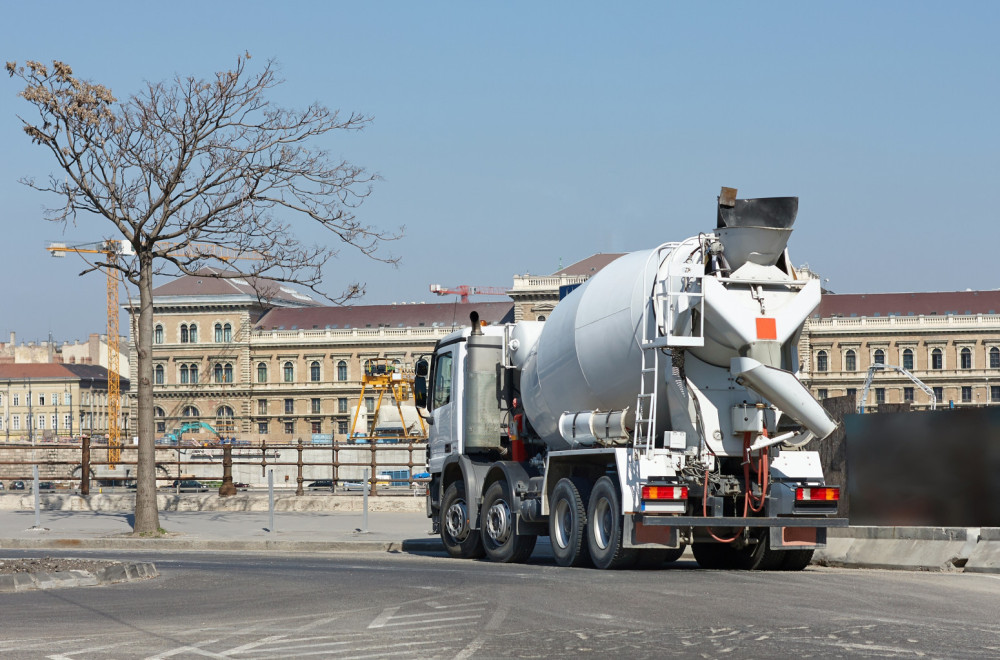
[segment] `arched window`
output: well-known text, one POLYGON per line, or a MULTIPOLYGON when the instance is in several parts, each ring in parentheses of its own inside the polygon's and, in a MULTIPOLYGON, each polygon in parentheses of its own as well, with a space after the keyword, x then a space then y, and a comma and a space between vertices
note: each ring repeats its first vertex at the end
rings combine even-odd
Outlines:
POLYGON ((180 381, 183 385, 189 383, 189 370, 187 365, 181 365, 180 370, 180 381))
POLYGON ((231 324, 227 323, 223 325, 223 341, 228 343, 232 341, 232 331, 231 324))
POLYGON ((828 353, 824 350, 822 350, 817 353, 817 372, 824 372, 828 371, 828 353))
POLYGON ((885 353, 883 349, 878 349, 874 351, 874 364, 880 364, 885 365, 885 353))
POLYGON ((989 352, 989 360, 990 368, 1000 368, 1000 348, 992 347, 989 352))
POLYGON ((157 385, 164 385, 164 367, 161 365, 156 365, 154 369, 154 383, 157 385))
POLYGON ((903 368, 910 370, 914 370, 913 351, 908 348, 903 350, 902 356, 903 368))
POLYGON ((543 315, 539 315, 537 318, 538 321, 545 321, 546 319, 547 318, 543 315))
POLYGON ((265 362, 260 362, 257 366, 257 377, 258 383, 267 383, 267 366, 265 362))
POLYGON ((180 329, 180 339, 181 343, 189 343, 189 332, 187 324, 181 324, 180 329))
POLYGON ((190 324, 189 329, 189 343, 198 343, 198 339, 197 326, 194 324, 190 324))
POLYGON ((164 336, 163 325, 157 324, 154 329, 154 344, 164 344, 164 336))
POLYGON ((320 382, 320 363, 317 361, 312 361, 310 365, 310 380, 313 382, 320 382))
POLYGON ((284 363, 283 368, 283 378, 284 382, 294 382, 294 372, 293 365, 290 361, 284 363))
POLYGON ((337 381, 347 381, 347 362, 342 360, 338 362, 337 369, 337 381))
POLYGON ((233 433, 234 431, 234 413, 231 407, 224 405, 218 408, 216 412, 216 430, 220 432, 233 433))
POLYGON ((943 369, 943 353, 941 349, 937 348, 932 350, 931 357, 931 368, 934 370, 939 370, 943 369))
POLYGON ((845 354, 845 371, 857 371, 856 353, 853 349, 849 349, 845 354))
POLYGON ((166 431, 165 413, 163 409, 159 407, 154 407, 154 411, 155 425, 156 433, 165 433, 166 431))
POLYGON ((154 408, 154 417, 165 417, 165 412, 161 407, 157 406, 155 407, 154 408))
POLYGON ((214 327, 215 335, 215 342, 220 343, 223 341, 223 329, 221 323, 216 323, 214 327))
POLYGON ((960 358, 960 364, 962 369, 972 369, 972 351, 967 347, 961 349, 960 358))
POLYGON ((231 363, 225 364, 223 369, 224 371, 224 382, 229 383, 233 383, 233 368, 231 363))
POLYGON ((195 406, 189 405, 183 408, 182 413, 183 417, 193 418, 200 417, 200 412, 195 406))
POLYGON ((193 384, 197 384, 199 379, 198 376, 198 366, 195 364, 191 364, 189 368, 190 378, 190 382, 193 384))

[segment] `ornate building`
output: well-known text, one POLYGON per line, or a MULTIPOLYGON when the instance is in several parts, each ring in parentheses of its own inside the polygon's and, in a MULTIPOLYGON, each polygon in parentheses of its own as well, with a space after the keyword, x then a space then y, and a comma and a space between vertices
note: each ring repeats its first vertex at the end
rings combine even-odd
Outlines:
MULTIPOLYGON (((468 323, 469 312, 475 309, 485 322, 494 323, 513 319, 511 302, 422 304, 326 307, 287 287, 278 288, 264 301, 247 281, 184 276, 154 290, 154 391, 156 432, 159 438, 187 424, 208 424, 224 437, 252 443, 286 444, 290 442, 347 438, 353 407, 371 402, 360 402, 362 364, 374 357, 405 365, 432 351, 436 341, 457 327, 468 323)), ((136 365, 133 340, 131 365, 136 365)))

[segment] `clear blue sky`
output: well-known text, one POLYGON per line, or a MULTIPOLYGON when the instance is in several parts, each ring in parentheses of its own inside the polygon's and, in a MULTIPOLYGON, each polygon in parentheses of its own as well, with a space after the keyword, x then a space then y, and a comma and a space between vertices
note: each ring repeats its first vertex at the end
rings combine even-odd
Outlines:
MULTIPOLYGON (((624 2, 471 2, 199 2, 158 3, 58 2, 5 4, 0 36, 4 60, 65 60, 80 77, 107 84, 119 98, 177 74, 204 77, 232 65, 239 53, 278 60, 287 82, 274 97, 282 105, 299 108, 311 102, 374 115, 374 124, 362 134, 333 136, 325 147, 384 176, 358 216, 384 229, 406 225, 406 239, 388 247, 404 259, 398 270, 346 253, 324 273, 329 291, 357 278, 368 283, 367 303, 434 300, 428 284, 509 286, 514 273, 547 274, 593 253, 644 249, 714 228, 715 198, 721 185, 738 187, 741 197, 799 195, 800 213, 790 247, 795 264, 809 263, 837 293, 1000 288, 993 245, 1000 244, 996 191, 1000 182, 1000 2, 624 2)), ((53 169, 45 153, 22 134, 16 114, 30 111, 15 80, 4 78, 0 85, 0 208, 5 232, 0 243, 0 330, 25 340, 82 338, 105 327, 104 282, 99 273, 80 278, 77 259, 51 260, 43 250, 50 240, 90 241, 112 236, 110 224, 95 218, 65 229, 41 221, 41 209, 58 201, 17 183, 19 176, 46 177, 53 169)))

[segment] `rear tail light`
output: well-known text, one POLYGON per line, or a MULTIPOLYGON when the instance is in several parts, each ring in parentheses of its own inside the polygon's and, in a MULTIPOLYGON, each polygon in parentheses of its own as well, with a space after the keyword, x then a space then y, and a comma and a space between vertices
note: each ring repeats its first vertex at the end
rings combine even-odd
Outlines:
POLYGON ((688 491, 687 487, 668 486, 644 486, 642 489, 642 500, 684 500, 688 499, 688 491))
POLYGON ((796 493, 796 501, 838 501, 840 494, 840 487, 815 487, 813 488, 797 488, 796 493))

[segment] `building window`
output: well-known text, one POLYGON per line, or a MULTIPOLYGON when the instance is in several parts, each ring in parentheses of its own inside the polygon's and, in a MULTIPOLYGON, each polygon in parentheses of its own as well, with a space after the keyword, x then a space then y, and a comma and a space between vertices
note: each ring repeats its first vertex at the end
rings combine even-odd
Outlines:
POLYGON ((227 343, 232 342, 232 329, 231 324, 227 323, 223 325, 223 341, 227 343))
POLYGON ((180 324, 180 339, 181 343, 189 343, 189 332, 187 324, 180 324))
POLYGON ((163 326, 158 324, 154 329, 154 344, 164 344, 164 335, 163 326))
POLYGON ((320 363, 317 361, 312 361, 310 367, 310 380, 313 382, 320 382, 320 363))
POLYGON ((181 384, 187 384, 189 381, 189 371, 187 365, 181 365, 180 372, 180 380, 181 384))
POLYGON ((961 350, 960 355, 960 361, 961 369, 972 369, 972 350, 966 347, 961 350))
POLYGON ((71 425, 72 420, 70 414, 64 414, 63 423, 63 428, 65 429, 69 429, 71 425))
POLYGON ((223 329, 221 323, 216 323, 214 327, 215 335, 215 343, 223 343, 223 329))
POLYGON ((257 408, 258 414, 265 415, 267 414, 267 399, 259 399, 257 408))
POLYGON ((216 430, 220 432, 233 433, 235 428, 234 421, 234 412, 232 408, 226 405, 218 407, 216 414, 216 430))
POLYGON ((200 413, 198 409, 194 406, 188 405, 183 408, 182 413, 182 417, 200 417, 200 413))
POLYGON ((348 432, 348 422, 345 420, 339 420, 337 424, 338 424, 338 433, 341 435, 346 435, 348 432))
POLYGON ((190 324, 189 329, 189 343, 198 343, 198 339, 197 326, 194 324, 190 324))
POLYGON ((46 429, 45 414, 38 414, 36 420, 37 418, 37 429, 46 429))
POLYGON ((903 398, 904 402, 914 402, 914 387, 903 387, 903 398))
POLYGON ((198 375, 198 369, 197 365, 193 364, 189 366, 190 382, 193 384, 197 384, 199 380, 198 375))
POLYGON ((319 398, 311 398, 311 410, 312 414, 320 414, 320 406, 321 406, 319 398))
POLYGON ((337 369, 337 381, 346 381, 348 377, 347 374, 347 362, 342 360, 338 362, 337 369))
POLYGON ((822 350, 817 353, 817 371, 822 372, 828 371, 828 353, 824 350, 822 350))
POLYGON ((257 377, 258 383, 267 383, 267 366, 265 362, 260 362, 257 366, 257 377))
POLYGON ((990 368, 996 369, 1000 367, 1000 348, 992 347, 989 352, 989 362, 990 368))
POLYGON ((12 397, 12 405, 14 406, 18 406, 20 405, 19 400, 19 394, 14 394, 12 397))
POLYGON ((214 378, 216 383, 229 383, 233 382, 233 368, 231 363, 221 364, 217 363, 214 368, 214 378))
POLYGON ((45 405, 45 394, 43 393, 39 393, 38 396, 38 405, 43 406, 45 405))
POLYGON ((20 430, 21 425, 20 424, 20 415, 13 415, 11 418, 12 430, 20 430))
POLYGON ((828 390, 824 388, 821 388, 817 390, 817 396, 820 400, 825 399, 828 397, 828 390))
POLYGON ((321 422, 317 421, 313 421, 311 424, 311 434, 321 434, 321 422))
POLYGON ((931 354, 931 368, 935 370, 939 370, 943 369, 943 353, 941 349, 935 347, 931 354))
POLYGON ((935 400, 939 403, 943 402, 944 399, 943 394, 943 387, 933 387, 933 391, 935 398, 935 400))
POLYGON ((338 398, 338 413, 348 413, 348 399, 343 397, 338 398))
POLYGON ((284 362, 283 369, 283 378, 284 382, 294 382, 294 370, 292 362, 284 362))
POLYGON ((284 399, 284 410, 285 414, 293 414, 294 410, 294 400, 290 398, 286 398, 288 399, 284 399))
POLYGON ((164 369, 162 365, 156 365, 154 372, 154 381, 156 385, 164 385, 164 369))
POLYGON ((885 403, 885 388, 875 388, 875 400, 877 404, 881 404, 885 403))
POLYGON ((970 403, 972 400, 972 386, 963 386, 961 389, 961 398, 962 402, 966 403, 970 403))
POLYGON ((160 407, 154 407, 154 413, 156 433, 166 433, 165 411, 160 407))
POLYGON ((991 402, 1000 402, 1000 386, 990 386, 990 398, 991 402))
POLYGON ((375 408, 375 400, 373 396, 365 397, 364 403, 368 413, 373 413, 375 408))
MULTIPOLYGON (((64 405, 71 405, 72 398, 72 394, 69 392, 64 392, 64 396, 63 399, 64 405)), ((0 397, 0 405, 2 405, 2 397, 0 397)))
POLYGON ((257 423, 258 433, 261 434, 268 434, 268 421, 261 421, 257 423))
POLYGON ((903 350, 902 356, 903 368, 909 370, 914 370, 913 361, 913 351, 908 348, 903 350))
POLYGON ((286 421, 284 424, 284 433, 287 435, 292 435, 294 432, 294 422, 290 421, 286 421))
POLYGON ((880 364, 885 365, 885 353, 883 349, 876 349, 874 352, 874 364, 880 364))
POLYGON ((856 388, 847 388, 846 391, 846 396, 851 397, 856 397, 856 388))
POLYGON ((856 353, 852 348, 845 353, 845 371, 856 371, 857 367, 856 357, 856 353))

